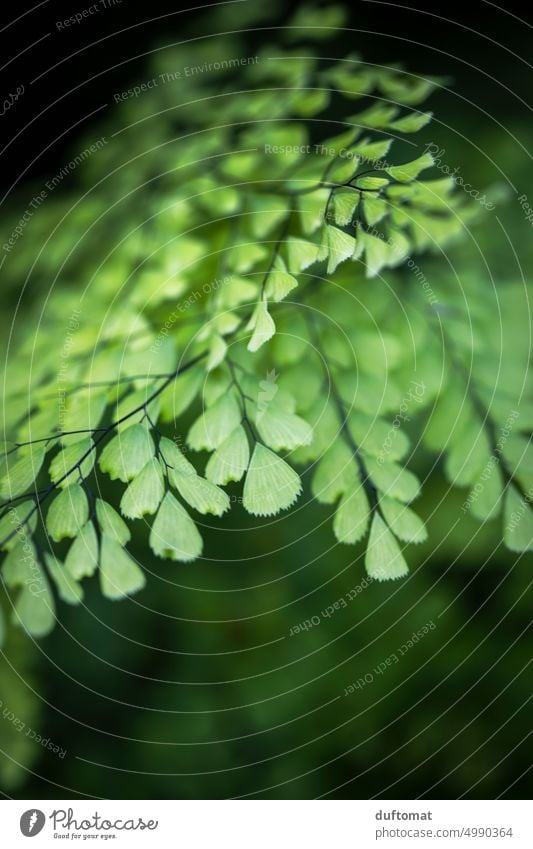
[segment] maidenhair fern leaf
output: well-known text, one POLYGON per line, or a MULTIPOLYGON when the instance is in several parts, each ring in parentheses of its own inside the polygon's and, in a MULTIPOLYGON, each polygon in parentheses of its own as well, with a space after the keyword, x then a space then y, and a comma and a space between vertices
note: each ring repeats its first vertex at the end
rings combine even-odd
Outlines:
MULTIPOLYGON (((83 578, 92 576, 96 570, 98 563, 98 542, 96 532, 93 524, 90 520, 83 527, 69 549, 65 559, 64 568, 77 582, 83 578)), ((111 531, 111 537, 122 545, 129 540, 130 536, 127 527, 109 505, 99 501, 99 505, 105 506, 97 506, 98 515, 104 519, 99 523, 103 534, 111 531), (122 524, 124 529, 120 534, 115 532, 115 528, 120 529, 111 517, 113 513, 122 524)))
POLYGON ((155 513, 164 495, 163 475, 159 461, 154 458, 143 467, 138 476, 133 479, 123 494, 120 504, 121 513, 128 518, 135 519, 155 513))
POLYGON ((72 484, 58 494, 51 503, 46 520, 46 526, 51 538, 57 543, 65 538, 74 538, 79 532, 88 519, 89 509, 87 497, 81 485, 77 484, 72 484))
POLYGON ((99 459, 99 466, 102 471, 107 473, 113 479, 119 479, 126 482, 134 478, 155 454, 155 447, 149 431, 141 424, 137 423, 132 425, 111 439, 102 452, 99 459))
POLYGON ((257 305, 253 315, 250 328, 253 332, 247 347, 249 352, 255 352, 273 336, 276 330, 275 324, 268 310, 268 306, 266 300, 261 300, 257 305))
POLYGON ((219 447, 229 434, 240 424, 242 415, 238 404, 232 392, 221 396, 212 406, 208 407, 192 426, 188 433, 187 442, 192 449, 198 451, 203 449, 208 450, 213 450, 219 447))
POLYGON ((127 525, 111 505, 101 499, 97 499, 96 504, 96 516, 101 533, 106 535, 116 540, 120 545, 124 546, 130 540, 131 535, 127 525))
POLYGON ((395 121, 391 125, 391 129, 397 132, 408 133, 412 133, 417 132, 430 122, 433 114, 432 112, 413 112, 395 121))
POLYGON ((520 494, 516 487, 512 486, 507 487, 504 503, 504 540, 506 545, 511 551, 522 552, 533 550, 533 512, 530 505, 520 494))
POLYGON ((408 568, 398 543, 385 523, 378 513, 374 513, 365 559, 366 570, 370 577, 378 581, 397 579, 404 576, 408 573, 408 568))
POLYGON ((66 487, 75 482, 79 477, 80 471, 83 477, 87 477, 91 472, 94 466, 96 451, 95 453, 93 440, 89 437, 80 440, 78 435, 78 440, 59 451, 53 459, 49 468, 49 472, 52 482, 58 484, 62 487, 66 487))
POLYGON ((12 618, 14 623, 25 630, 33 637, 39 638, 48 635, 53 628, 56 620, 54 599, 47 579, 41 566, 36 563, 34 567, 35 571, 33 582, 23 586, 17 598, 12 618))
POLYGON ((146 583, 143 571, 123 547, 114 539, 103 534, 101 544, 101 551, 99 573, 101 591, 104 596, 111 600, 120 600, 141 590, 146 583))
POLYGON ((18 532, 21 526, 26 528, 22 535, 30 537, 37 527, 37 514, 34 501, 30 500, 25 500, 7 510, 0 520, 0 542, 3 542, 3 549, 9 551, 20 541, 20 532, 18 532))
POLYGON ((266 291, 267 298, 277 302, 282 301, 291 291, 297 287, 298 283, 295 277, 288 272, 283 261, 279 256, 272 270, 268 276, 266 291))
POLYGON ((83 587, 72 577, 72 573, 68 570, 53 556, 47 552, 45 555, 45 562, 47 569, 53 580, 60 598, 68 604, 77 605, 83 600, 83 587))
POLYGON ((427 532, 423 522, 416 513, 404 504, 391 498, 384 497, 379 502, 380 508, 387 523, 398 539, 408 543, 419 543, 424 542, 427 538, 427 532))
POLYGON ((249 444, 243 427, 239 425, 221 444, 212 455, 206 467, 206 478, 215 484, 226 484, 231 481, 240 481, 248 467, 249 459, 249 444))
POLYGON ((287 413, 270 405, 266 410, 258 412, 256 419, 257 431, 267 446, 276 451, 284 449, 290 450, 311 443, 313 436, 312 427, 298 415, 287 413))
POLYGON ((340 264, 352 256, 356 247, 354 237, 333 226, 329 225, 326 228, 326 237, 328 249, 328 260, 327 273, 331 275, 340 264))
POLYGON ((260 443, 256 443, 245 479, 243 494, 243 506, 250 513, 257 516, 272 516, 288 508, 294 503, 301 491, 301 482, 299 476, 284 460, 260 443))
MULTIPOLYGON (((169 110, 167 86, 156 87, 149 158, 134 156, 136 174, 126 175, 112 143, 81 177, 85 203, 63 197, 70 227, 87 235, 87 249, 73 252, 69 235, 40 250, 37 264, 17 249, 6 256, 2 276, 14 292, 32 264, 36 289, 57 281, 46 303, 46 324, 36 326, 8 364, 0 461, 0 546, 6 554, 1 575, 25 628, 42 636, 54 626, 54 595, 73 605, 83 600, 82 580, 99 573, 101 592, 110 600, 128 596, 144 587, 146 574, 126 547, 133 521, 150 515, 150 549, 160 557, 187 563, 202 555, 202 537, 189 511, 223 516, 235 499, 220 487, 241 480, 243 509, 255 516, 273 516, 293 505, 303 488, 299 475, 279 452, 290 451, 316 501, 328 506, 337 542, 359 543, 369 530, 366 569, 378 581, 408 573, 400 544, 423 542, 427 529, 409 505, 421 490, 417 477, 407 468, 422 436, 435 457, 420 456, 427 470, 440 458, 453 486, 465 486, 462 509, 484 522, 503 513, 504 541, 515 552, 531 550, 533 533, 530 496, 533 489, 532 428, 528 303, 519 287, 499 285, 496 310, 484 275, 460 268, 461 298, 438 256, 478 215, 483 203, 470 204, 467 191, 454 191, 460 178, 423 179, 434 163, 430 148, 397 137, 422 130, 432 115, 418 106, 439 81, 406 73, 396 66, 370 67, 354 54, 326 68, 304 44, 293 51, 265 48, 259 62, 239 67, 243 90, 214 97, 209 78, 184 75, 180 140, 171 146, 157 142, 175 137, 175 110, 169 110), (128 196, 127 206, 109 204, 109 196, 84 191, 103 177, 111 196, 128 196), (186 451, 212 451, 201 477, 186 451), (108 221, 114 250, 99 241, 99 221, 108 221), (428 270, 416 253, 433 250, 437 257, 428 270), (335 122, 323 111, 330 101, 330 89, 335 92, 335 122), (398 166, 408 146, 424 153, 398 166), (58 342, 66 337, 65 315, 72 314, 58 369, 58 342), (321 140, 326 117, 334 135, 321 140), (151 191, 130 192, 130 179, 151 191), (369 94, 353 116, 354 100, 369 94), (48 480, 41 470, 49 454, 48 480)), ((338 7, 299 11, 288 35, 322 38, 340 21, 338 7)), ((136 120, 132 143, 144 146, 145 125, 136 120)))
POLYGON ((333 523, 333 529, 338 542, 349 544, 354 544, 364 537, 367 531, 370 513, 368 502, 363 486, 359 485, 352 491, 345 494, 342 498, 336 511, 333 523))
POLYGON ((407 183, 417 178, 422 171, 433 166, 434 161, 432 156, 428 151, 416 159, 403 165, 391 166, 385 169, 389 175, 399 182, 403 183, 407 183))
POLYGON ((7 470, 0 484, 0 497, 4 500, 13 499, 26 492, 33 484, 44 462, 45 452, 44 448, 39 445, 22 449, 12 456, 8 456, 6 464, 7 470))
POLYGON ((163 558, 186 562, 192 561, 201 555, 203 546, 202 539, 191 517, 171 493, 167 492, 159 509, 150 534, 150 545, 155 554, 163 558))
POLYGON ((211 514, 219 516, 228 510, 230 505, 229 498, 223 490, 212 482, 197 475, 184 475, 179 472, 174 472, 171 476, 172 483, 183 499, 192 507, 202 514, 211 514))

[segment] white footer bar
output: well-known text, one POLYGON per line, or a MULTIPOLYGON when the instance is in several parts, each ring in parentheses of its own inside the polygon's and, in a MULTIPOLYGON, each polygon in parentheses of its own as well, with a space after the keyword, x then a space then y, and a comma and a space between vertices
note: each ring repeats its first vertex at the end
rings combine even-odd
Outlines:
POLYGON ((85 845, 132 847, 183 847, 187 849, 295 849, 328 849, 333 846, 362 849, 372 846, 416 849, 458 847, 506 847, 510 849, 533 849, 533 828, 530 803, 526 801, 287 801, 283 800, 211 801, 134 800, 130 801, 6 801, 0 802, 0 844, 8 848, 22 846, 42 847, 78 844, 85 845))

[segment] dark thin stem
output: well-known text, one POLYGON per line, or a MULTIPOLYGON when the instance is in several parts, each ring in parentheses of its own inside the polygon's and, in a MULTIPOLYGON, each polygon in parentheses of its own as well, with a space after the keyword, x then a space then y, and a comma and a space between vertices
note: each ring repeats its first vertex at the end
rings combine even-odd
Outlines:
POLYGON ((281 246, 287 235, 289 229, 291 216, 289 212, 285 221, 284 222, 274 246, 268 267, 263 278, 261 286, 261 299, 264 295, 264 294, 268 278, 273 268, 275 261, 279 254, 281 246))
POLYGON ((231 385, 234 385, 239 395, 241 405, 242 421, 249 429, 252 439, 256 441, 260 441, 255 427, 252 423, 247 410, 246 402, 249 401, 254 402, 251 398, 245 394, 238 380, 235 370, 235 365, 229 358, 227 362, 229 368, 232 380, 231 385))
POLYGON ((306 320, 310 329, 310 334, 314 345, 319 355, 320 361, 333 398, 340 420, 341 432, 352 453, 364 489, 367 495, 372 513, 380 512, 377 489, 372 481, 363 459, 359 448, 348 426, 348 418, 345 404, 333 379, 331 372, 327 367, 327 361, 321 346, 320 340, 313 316, 307 315, 306 320))

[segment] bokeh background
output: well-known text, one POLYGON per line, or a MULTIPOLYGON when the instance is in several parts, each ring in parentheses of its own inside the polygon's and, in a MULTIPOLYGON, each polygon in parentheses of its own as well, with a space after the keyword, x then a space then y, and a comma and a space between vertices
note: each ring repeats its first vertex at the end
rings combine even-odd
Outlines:
MULTIPOLYGON (((5 797, 220 798, 239 796, 286 798, 456 798, 528 798, 532 789, 531 554, 517 558, 502 548, 499 525, 481 527, 459 510, 465 495, 450 489, 438 466, 426 482, 419 510, 428 523, 429 541, 411 552, 412 575, 405 582, 363 587, 364 568, 360 549, 335 545, 327 512, 316 503, 259 528, 239 508, 204 532, 206 557, 185 568, 154 559, 140 529, 134 550, 154 575, 142 595, 117 605, 103 600, 95 586, 82 609, 61 606, 59 625, 47 639, 35 643, 18 631, 10 631, 0 663, 0 699, 40 736, 62 746, 62 758, 25 736, 0 715, 0 788, 5 797), (395 663, 386 663, 419 629, 429 631, 395 663), (354 598, 328 618, 321 612, 354 590, 354 598), (291 637, 291 628, 314 616, 320 623, 291 637), (345 696, 347 685, 367 676, 364 686, 345 696)), ((375 64, 404 63, 411 71, 445 75, 450 83, 430 100, 437 117, 426 138, 445 150, 444 159, 478 189, 490 188, 497 207, 478 221, 468 242, 454 250, 453 262, 473 274, 491 273, 501 291, 527 278, 532 265, 532 231, 516 198, 525 191, 532 195, 529 24, 489 2, 472 2, 456 14, 445 3, 417 9, 389 3, 354 2, 346 26, 328 44, 323 54, 339 57, 354 49, 375 64)), ((146 78, 151 52, 192 37, 200 64, 212 33, 246 29, 250 50, 275 41, 289 14, 283 4, 269 3, 260 11, 247 2, 179 15, 170 3, 138 4, 122 1, 67 32, 54 31, 54 22, 76 11, 71 4, 43 3, 17 20, 14 8, 4 10, 2 92, 26 84, 22 101, 2 117, 2 229, 10 231, 22 199, 62 166, 107 102, 106 121, 113 125, 112 94, 146 78)), ((5 343, 21 291, 12 283, 2 289, 2 335, 5 343)), ((420 451, 417 471, 424 477, 434 460, 420 451)), ((427 260, 428 276, 447 273, 435 260, 427 260)), ((22 326, 32 304, 22 302, 15 321, 22 326)))

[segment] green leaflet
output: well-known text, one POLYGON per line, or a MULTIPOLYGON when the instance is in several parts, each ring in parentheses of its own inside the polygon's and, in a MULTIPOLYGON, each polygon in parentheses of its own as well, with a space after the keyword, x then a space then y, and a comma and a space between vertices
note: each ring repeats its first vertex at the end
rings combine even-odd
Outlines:
POLYGON ((324 75, 326 80, 330 82, 344 94, 347 98, 354 99, 361 97, 372 89, 374 82, 372 74, 368 73, 353 66, 345 67, 343 62, 327 70, 324 75))
POLYGON ((37 525, 37 511, 34 511, 34 504, 33 500, 28 500, 17 503, 15 506, 10 507, 0 520, 0 543, 11 537, 2 547, 9 552, 20 540, 21 535, 30 536, 34 533, 37 525), (26 520, 30 513, 33 513, 24 527, 19 527, 26 520))
POLYGON ((370 514, 368 502, 363 486, 359 485, 351 492, 347 492, 342 498, 336 511, 333 523, 333 529, 338 542, 349 544, 354 544, 364 537, 366 533, 370 514))
POLYGON ((360 125, 376 129, 385 129, 390 127, 395 117, 399 111, 397 107, 377 102, 364 111, 349 118, 347 120, 356 125, 360 125))
POLYGON ((391 125, 391 129, 398 132, 407 133, 417 132, 429 123, 433 116, 433 112, 426 112, 422 113, 418 112, 413 112, 395 121, 391 125))
POLYGON ((241 412, 238 404, 232 392, 223 395, 198 418, 189 431, 187 438, 188 445, 194 450, 213 450, 219 447, 226 438, 241 422, 241 412))
POLYGON ((374 513, 365 559, 366 570, 370 577, 378 581, 395 580, 408 574, 408 568, 399 546, 393 535, 378 513, 374 513))
POLYGON ((340 226, 345 226, 350 224, 353 218, 355 210, 359 202, 359 194, 352 189, 335 190, 333 197, 334 217, 336 223, 340 226))
POLYGON ((387 242, 379 237, 367 232, 361 232, 358 237, 364 247, 366 264, 366 277, 372 278, 378 275, 382 268, 388 265, 390 257, 390 248, 387 242))
MULTIPOLYGON (((76 581, 92 576, 96 570, 98 563, 98 543, 95 529, 93 523, 89 521, 85 524, 67 552, 64 568, 72 577, 76 581)), ((114 529, 113 520, 108 521, 108 515, 112 508, 99 500, 97 504, 97 512, 105 516, 105 521, 100 525, 103 534, 108 526, 113 533, 114 529), (106 506, 99 508, 98 503, 106 506)), ((112 538, 116 539, 120 544, 124 544, 131 537, 127 528, 123 523, 125 530, 120 539, 114 532, 112 538)), ((115 514, 117 519, 122 522, 119 516, 115 514)))
POLYGON ((102 594, 110 600, 119 600, 140 591, 145 585, 144 573, 124 548, 114 539, 104 534, 102 538, 99 574, 102 594))
MULTIPOLYGON (((98 392, 93 389, 79 392, 68 397, 65 413, 61 428, 64 432, 93 429, 99 426, 108 402, 106 393, 98 392)), ((72 434, 67 436, 61 438, 63 446, 80 441, 80 434, 72 434)))
POLYGON ((298 283, 295 277, 288 272, 282 258, 278 257, 274 264, 273 270, 269 273, 265 290, 267 299, 278 302, 284 299, 293 289, 297 287, 298 283))
POLYGON ((490 444, 486 432, 482 423, 472 418, 454 433, 451 441, 451 445, 445 461, 445 471, 450 482, 457 486, 473 485, 479 475, 490 461, 491 453, 490 444))
POLYGON ((372 176, 362 176, 356 179, 356 185, 358 189, 377 192, 389 184, 389 180, 385 178, 380 178, 372 176))
POLYGON ((134 478, 125 491, 120 502, 120 508, 123 515, 131 519, 141 518, 145 515, 155 513, 164 495, 163 475, 159 461, 154 458, 143 467, 138 476, 134 478))
POLYGON ((259 262, 266 256, 266 250, 263 246, 252 243, 242 244, 232 248, 231 253, 231 257, 229 261, 230 268, 238 274, 244 274, 248 272, 259 262))
POLYGON ((387 523, 398 539, 408 543, 419 543, 424 542, 427 538, 427 532, 424 524, 417 514, 404 504, 393 499, 384 497, 380 499, 379 506, 387 523))
POLYGON ((270 404, 263 410, 259 410, 256 416, 256 426, 259 434, 267 446, 275 451, 286 449, 290 450, 311 443, 313 436, 313 429, 303 418, 276 408, 275 404, 270 404))
POLYGON ((102 471, 107 473, 112 479, 119 479, 125 483, 134 478, 155 454, 155 447, 149 431, 142 424, 138 423, 132 425, 114 437, 104 448, 99 458, 99 466, 102 471))
POLYGON ((328 274, 332 274, 338 266, 341 263, 352 256, 355 250, 356 245, 354 237, 331 225, 326 225, 326 241, 328 249, 328 263, 327 270, 328 274))
POLYGON ((294 502, 301 491, 301 481, 296 472, 283 460, 269 449, 259 443, 256 443, 245 479, 243 494, 243 506, 251 515, 264 516, 274 515, 283 510, 288 509, 294 502))
POLYGON ((150 534, 150 545, 155 554, 163 558, 186 562, 192 561, 201 555, 203 546, 202 539, 192 519, 171 493, 167 492, 159 509, 150 534))
POLYGON ((287 265, 290 273, 297 274, 306 269, 318 260, 319 252, 316 244, 299 238, 290 237, 286 241, 286 245, 287 265))
MULTIPOLYGON (((186 372, 180 376, 179 380, 173 381, 161 395, 161 415, 164 422, 173 421, 182 413, 187 410, 199 393, 203 383, 204 377, 202 371, 197 367, 186 372)), ((230 283, 226 288, 230 289, 230 283)))
POLYGON ((369 195, 365 195, 363 202, 363 211, 367 222, 369 226, 374 226, 388 214, 390 206, 384 198, 380 198, 369 195))
POLYGON ((130 540, 131 536, 130 532, 126 524, 120 516, 111 505, 101 499, 97 499, 96 504, 96 516, 101 533, 106 535, 116 540, 119 544, 123 546, 130 540))
POLYGON ((513 552, 525 552, 533 549, 533 513, 529 504, 521 496, 518 490, 513 485, 509 485, 506 491, 504 501, 504 544, 513 552))
POLYGON ((34 581, 24 584, 17 598, 12 618, 13 623, 27 631, 33 637, 39 638, 48 635, 55 625, 55 602, 47 579, 40 565, 36 562, 34 566, 34 581))
POLYGON ((359 165, 359 161, 357 155, 338 158, 328 170, 327 173, 328 179, 334 183, 343 184, 348 182, 354 175, 359 165))
POLYGON ((73 579, 72 575, 54 556, 46 551, 44 557, 46 566, 56 586, 60 598, 68 604, 77 605, 83 600, 83 589, 79 583, 73 579))
POLYGON ((407 77, 404 75, 392 75, 387 73, 379 76, 379 84, 384 94, 399 103, 406 105, 414 105, 424 100, 433 89, 438 82, 442 82, 444 80, 417 78, 413 76, 407 77))
POLYGON ((503 490, 503 482, 501 471, 497 465, 491 465, 485 467, 481 474, 475 482, 467 500, 471 514, 481 521, 488 521, 497 517, 501 510, 503 490))
POLYGON ((79 479, 79 471, 84 478, 90 474, 94 466, 96 454, 93 441, 90 437, 80 440, 78 435, 78 441, 70 444, 57 453, 50 465, 49 470, 50 477, 52 482, 57 484, 61 481, 59 485, 63 488, 68 486, 79 479), (82 457, 86 457, 78 468, 75 468, 80 461, 82 457))
POLYGON ((379 463, 373 458, 366 456, 365 461, 367 468, 372 480, 377 487, 384 495, 402 502, 410 502, 418 496, 420 489, 419 481, 413 473, 393 462, 387 462, 379 463))
POLYGON ((5 500, 15 498, 27 491, 33 484, 44 462, 45 449, 38 445, 21 449, 14 454, 7 457, 6 462, 7 472, 2 479, 0 486, 0 497, 5 500))
POLYGON ((255 352, 275 334, 276 329, 274 321, 268 311, 268 307, 265 300, 261 300, 257 305, 252 318, 249 329, 253 331, 247 347, 249 352, 255 352))
POLYGON ((422 170, 432 167, 434 163, 433 156, 429 153, 425 153, 416 159, 402 165, 392 166, 385 169, 389 175, 399 182, 406 183, 416 179, 422 170))
POLYGON ((313 233, 323 224, 326 207, 330 194, 330 189, 322 188, 310 193, 300 195, 298 199, 298 204, 302 229, 305 235, 310 235, 313 233))
POLYGON ((182 497, 189 505, 203 514, 211 514, 219 516, 228 510, 230 505, 229 498, 226 493, 212 482, 197 475, 182 474, 178 472, 171 472, 169 477, 173 485, 182 497))
POLYGON ((211 371, 219 366, 225 358, 227 351, 227 345, 223 338, 218 334, 212 334, 209 351, 209 355, 207 361, 207 372, 211 371))
POLYGON ((72 538, 76 536, 82 527, 87 521, 89 511, 87 497, 81 485, 73 484, 60 492, 51 503, 46 520, 46 527, 53 541, 58 542, 65 538, 72 538))
POLYGON ((374 142, 366 140, 357 144, 354 149, 359 156, 361 160, 371 162, 377 162, 385 158, 387 155, 393 142, 393 139, 386 139, 386 140, 374 142))
POLYGON ((261 239, 268 235, 274 229, 286 218, 289 207, 288 199, 274 195, 262 194, 260 195, 253 195, 250 201, 250 205, 252 213, 250 223, 252 235, 256 238, 261 239))
POLYGON ((31 584, 39 581, 40 575, 40 569, 37 559, 35 547, 32 541, 28 537, 18 542, 10 551, 5 559, 3 564, 2 575, 5 582, 8 587, 13 588, 31 584))
POLYGON ((221 444, 211 456, 206 467, 206 478, 214 484, 224 485, 231 481, 239 481, 248 467, 249 459, 249 447, 247 438, 243 427, 239 425, 221 444))
POLYGON ((360 484, 355 464, 355 458, 344 440, 337 438, 321 458, 316 467, 311 484, 312 495, 320 502, 329 504, 333 503, 346 492, 356 489, 360 484))
POLYGON ((159 444, 159 450, 165 463, 171 468, 182 474, 196 475, 196 471, 193 465, 186 459, 181 451, 173 441, 165 437, 161 437, 159 444))
POLYGON ((409 449, 409 439, 399 427, 394 427, 389 423, 378 418, 369 416, 362 413, 352 412, 348 418, 348 425, 356 443, 360 448, 382 462, 386 460, 390 461, 402 459, 409 449))

